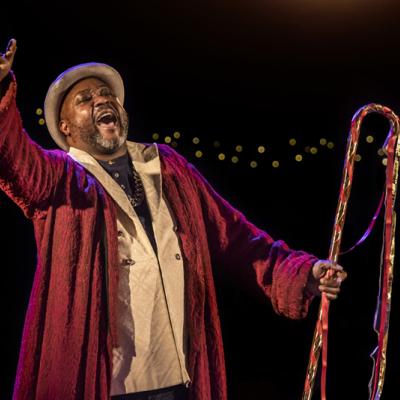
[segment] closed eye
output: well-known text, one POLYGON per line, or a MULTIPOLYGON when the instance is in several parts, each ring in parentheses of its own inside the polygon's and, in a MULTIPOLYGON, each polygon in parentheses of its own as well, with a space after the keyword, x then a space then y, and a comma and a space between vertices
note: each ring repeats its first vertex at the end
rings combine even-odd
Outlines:
POLYGON ((77 96, 75 102, 77 105, 83 103, 90 101, 92 98, 93 97, 89 94, 82 94, 77 96))
POLYGON ((106 87, 105 87, 101 89, 99 93, 100 96, 114 96, 110 89, 106 87))

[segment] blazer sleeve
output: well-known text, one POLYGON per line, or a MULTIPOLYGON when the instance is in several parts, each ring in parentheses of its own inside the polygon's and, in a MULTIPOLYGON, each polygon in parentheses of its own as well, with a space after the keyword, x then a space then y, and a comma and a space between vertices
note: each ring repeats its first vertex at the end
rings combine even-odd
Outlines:
POLYGON ((228 273, 241 284, 246 285, 251 288, 256 284, 271 300, 272 306, 277 313, 293 319, 299 319, 306 316, 312 297, 305 289, 312 266, 319 259, 303 251, 298 251, 291 249, 281 240, 275 240, 266 232, 258 228, 247 220, 243 214, 233 207, 217 193, 192 164, 188 163, 187 167, 192 178, 200 199, 211 253, 216 260, 219 267, 224 268, 224 273, 228 273))
POLYGON ((22 122, 16 103, 17 84, 14 76, 11 72, 9 78, 2 82, 2 96, 0 100, 0 188, 20 207, 28 218, 36 218, 44 216, 63 172, 66 158, 61 151, 47 151, 30 139, 23 127, 22 122))

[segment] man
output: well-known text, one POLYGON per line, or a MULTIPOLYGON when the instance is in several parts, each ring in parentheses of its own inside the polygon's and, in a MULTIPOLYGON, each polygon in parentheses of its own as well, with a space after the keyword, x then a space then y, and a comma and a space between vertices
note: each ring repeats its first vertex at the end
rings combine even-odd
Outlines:
POLYGON ((31 141, 24 131, 15 102, 16 84, 11 68, 16 50, 16 41, 12 39, 5 54, 0 57, 0 186, 34 223, 38 262, 24 329, 14 393, 14 399, 132 399, 227 399, 223 349, 212 270, 218 268, 254 290, 261 290, 269 297, 276 312, 292 318, 305 317, 311 299, 323 291, 330 300, 336 298, 346 274, 341 267, 303 252, 291 250, 281 241, 276 241, 250 223, 215 192, 191 164, 166 145, 146 145, 127 141, 128 117, 123 107, 124 89, 121 76, 108 65, 93 63, 79 65, 64 72, 50 86, 45 102, 45 117, 50 134, 62 150, 47 151, 31 141), (337 273, 333 278, 323 278, 328 267, 337 273))

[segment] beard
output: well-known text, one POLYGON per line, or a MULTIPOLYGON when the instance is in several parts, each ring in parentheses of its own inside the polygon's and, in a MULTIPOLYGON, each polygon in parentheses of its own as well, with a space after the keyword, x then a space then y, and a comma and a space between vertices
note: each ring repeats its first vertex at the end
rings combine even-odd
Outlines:
POLYGON ((128 135, 128 131, 129 121, 128 115, 125 109, 121 108, 119 111, 119 118, 118 122, 119 128, 119 135, 111 139, 105 139, 102 134, 97 128, 96 124, 94 124, 94 129, 90 131, 83 130, 79 130, 79 136, 81 140, 97 151, 102 154, 112 154, 123 145, 126 141, 128 135))

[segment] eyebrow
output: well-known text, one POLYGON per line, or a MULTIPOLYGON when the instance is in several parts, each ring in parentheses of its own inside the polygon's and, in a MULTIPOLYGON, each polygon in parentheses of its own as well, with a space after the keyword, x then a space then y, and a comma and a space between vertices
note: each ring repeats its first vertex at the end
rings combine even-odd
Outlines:
MULTIPOLYGON (((74 97, 78 96, 79 95, 83 95, 91 92, 91 89, 84 89, 76 93, 74 97)), ((100 86, 95 90, 106 88, 108 89, 109 87, 106 85, 102 85, 100 86)))

